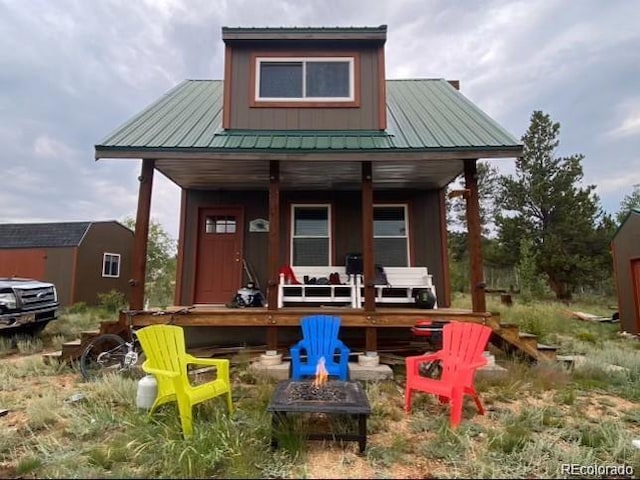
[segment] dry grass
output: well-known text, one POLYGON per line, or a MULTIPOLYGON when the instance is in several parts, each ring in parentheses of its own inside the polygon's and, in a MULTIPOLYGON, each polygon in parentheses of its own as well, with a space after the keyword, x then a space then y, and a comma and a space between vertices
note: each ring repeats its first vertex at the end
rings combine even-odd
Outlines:
MULTIPOLYGON (((561 475, 561 464, 625 464, 640 469, 640 454, 631 445, 631 440, 640 437, 640 353, 636 341, 616 336, 616 326, 587 324, 568 317, 561 306, 535 304, 504 312, 503 316, 522 323, 536 319, 543 335, 556 339, 566 353, 584 353, 589 361, 570 372, 557 365, 530 365, 502 355, 496 360, 509 370, 502 377, 479 377, 476 383, 487 409, 487 416, 478 416, 471 401, 465 405, 463 424, 455 432, 448 428, 448 410, 429 395, 416 394, 412 415, 403 414, 403 375, 397 375, 394 381, 366 383, 366 389, 373 411, 369 421, 368 447, 365 455, 358 455, 355 442, 307 441, 305 434, 309 427, 305 419, 295 419, 280 433, 281 450, 270 449, 271 421, 265 409, 275 384, 255 377, 247 369, 247 360, 236 364, 233 371, 235 413, 229 418, 221 402, 211 401, 195 409, 195 437, 184 441, 174 406, 163 407, 151 420, 134 406, 136 381, 112 375, 97 383, 82 383, 78 372, 71 367, 44 365, 39 355, 12 354, 0 361, 0 406, 11 412, 0 420, 0 478, 115 478, 200 477, 245 478, 553 478, 561 475), (86 395, 82 402, 66 402, 77 391, 86 395), (614 373, 607 370, 605 362, 625 367, 614 373)), ((68 328, 64 324, 48 340, 59 339, 68 328)), ((329 428, 343 428, 342 423, 329 428)))

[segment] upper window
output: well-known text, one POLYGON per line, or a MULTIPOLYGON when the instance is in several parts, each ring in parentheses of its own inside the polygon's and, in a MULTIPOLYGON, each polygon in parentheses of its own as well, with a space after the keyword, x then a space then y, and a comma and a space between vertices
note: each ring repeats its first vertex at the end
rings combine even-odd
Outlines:
POLYGON ((120 265, 121 255, 113 253, 103 253, 103 261, 102 276, 105 277, 118 278, 120 275, 120 265))
POLYGON ((355 99, 355 57, 256 57, 255 64, 255 102, 320 102, 353 103, 355 99))
POLYGON ((386 205, 382 206, 374 206, 374 253, 375 263, 380 264, 383 266, 404 267, 409 266, 409 241, 407 219, 407 209, 406 205, 386 205))
POLYGON ((291 257, 293 266, 330 266, 331 262, 330 207, 329 205, 292 205, 292 222, 291 257))

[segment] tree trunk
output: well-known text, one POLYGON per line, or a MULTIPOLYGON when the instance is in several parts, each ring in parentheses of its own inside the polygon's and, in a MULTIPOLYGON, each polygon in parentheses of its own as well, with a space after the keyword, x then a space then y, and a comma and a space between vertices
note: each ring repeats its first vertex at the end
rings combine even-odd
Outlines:
POLYGON ((556 296, 556 299, 565 302, 571 301, 572 297, 572 293, 568 286, 566 282, 555 280, 551 278, 549 281, 551 289, 553 290, 556 296))

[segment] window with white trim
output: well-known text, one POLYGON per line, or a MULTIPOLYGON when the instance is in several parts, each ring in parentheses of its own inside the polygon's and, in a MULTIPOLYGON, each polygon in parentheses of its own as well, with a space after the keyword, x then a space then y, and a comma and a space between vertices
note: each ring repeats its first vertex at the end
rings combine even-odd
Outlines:
POLYGON ((256 57, 256 70, 255 101, 292 102, 351 102, 355 100, 354 63, 354 57, 256 57))
POLYGON ((407 205, 375 205, 373 213, 374 217, 374 253, 375 263, 383 266, 396 267, 404 267, 409 266, 409 242, 407 212, 407 205))
POLYGON ((326 266, 331 265, 331 212, 330 205, 292 205, 291 252, 291 265, 296 266, 326 266))
POLYGON ((120 275, 120 267, 121 255, 114 253, 103 253, 103 262, 102 275, 103 277, 118 278, 120 275))

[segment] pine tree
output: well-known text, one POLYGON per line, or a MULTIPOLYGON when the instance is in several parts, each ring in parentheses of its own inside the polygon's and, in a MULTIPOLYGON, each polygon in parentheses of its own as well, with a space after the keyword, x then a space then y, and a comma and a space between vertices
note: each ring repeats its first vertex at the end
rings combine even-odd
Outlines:
POLYGON ((560 125, 541 111, 533 111, 529 128, 522 138, 524 149, 522 157, 516 160, 516 174, 501 178, 499 199, 503 211, 495 217, 502 251, 513 263, 517 263, 523 239, 531 239, 531 253, 535 261, 537 272, 547 278, 550 287, 558 299, 569 300, 576 286, 588 284, 602 277, 608 254, 607 222, 599 206, 599 200, 594 191, 595 185, 581 186, 583 172, 581 164, 584 157, 580 155, 558 158, 554 155, 559 143, 560 125))

